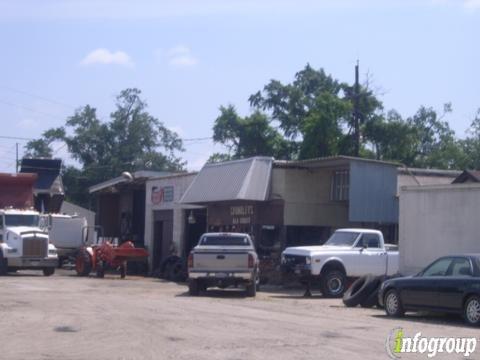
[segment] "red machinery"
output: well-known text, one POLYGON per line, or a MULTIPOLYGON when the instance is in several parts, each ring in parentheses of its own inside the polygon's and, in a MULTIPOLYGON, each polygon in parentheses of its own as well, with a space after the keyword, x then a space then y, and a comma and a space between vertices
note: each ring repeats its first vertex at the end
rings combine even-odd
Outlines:
POLYGON ((148 252, 142 248, 135 248, 131 241, 127 241, 118 246, 114 246, 109 242, 105 242, 101 244, 88 247, 81 248, 78 253, 76 259, 76 271, 79 276, 88 276, 92 270, 96 271, 97 277, 103 278, 106 269, 120 269, 121 278, 125 278, 126 274, 126 261, 142 259, 148 257, 148 252))

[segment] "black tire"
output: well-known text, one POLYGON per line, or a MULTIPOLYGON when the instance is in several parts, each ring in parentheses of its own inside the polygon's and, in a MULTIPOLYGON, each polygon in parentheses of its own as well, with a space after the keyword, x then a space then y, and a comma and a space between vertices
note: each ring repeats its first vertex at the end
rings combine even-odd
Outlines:
POLYGON ((44 276, 50 276, 54 274, 55 272, 55 267, 50 267, 46 268, 43 268, 43 272, 44 276))
POLYGON ((168 280, 176 282, 180 282, 185 281, 185 280, 187 276, 187 270, 185 262, 181 259, 178 259, 177 261, 171 264, 168 268, 168 272, 167 276, 168 280))
POLYGON ((2 276, 7 275, 8 269, 8 263, 6 257, 5 259, 1 250, 0 253, 0 276, 2 276))
POLYGON ((125 261, 120 267, 120 275, 122 279, 125 279, 127 272, 127 264, 125 261))
POLYGON ((378 286, 380 281, 379 278, 371 275, 368 275, 361 277, 354 281, 345 293, 343 297, 343 303, 348 307, 353 307, 358 305, 365 301, 378 286))
POLYGON ((480 297, 475 295, 474 296, 470 296, 465 302, 464 307, 464 318, 466 322, 470 325, 475 326, 479 326, 480 324, 480 297))
POLYGON ((387 316, 396 317, 401 317, 404 315, 405 311, 402 304, 398 291, 394 289, 388 290, 384 297, 384 305, 387 316))
POLYGON ((346 277, 343 271, 337 270, 329 270, 321 275, 321 290, 324 297, 328 297, 337 298, 342 296, 345 291, 346 285, 346 277))
POLYGON ((248 297, 254 297, 256 296, 257 286, 256 282, 251 282, 253 283, 249 283, 246 287, 246 292, 248 297))
POLYGON ((190 279, 188 284, 189 290, 189 294, 192 296, 198 296, 199 294, 199 283, 197 279, 190 279))
POLYGON ((105 266, 103 261, 99 261, 97 265, 96 272, 96 276, 99 278, 104 278, 105 272, 105 266))
POLYGON ((207 286, 206 282, 203 281, 199 281, 198 285, 199 291, 200 292, 206 292, 207 290, 207 286))
POLYGON ((85 249, 81 249, 77 254, 75 264, 75 268, 78 276, 88 276, 90 273, 92 269, 92 259, 90 255, 85 249))
POLYGON ((378 307, 380 307, 379 300, 378 302, 379 284, 361 303, 360 301, 360 306, 364 308, 371 308, 375 306, 378 307))

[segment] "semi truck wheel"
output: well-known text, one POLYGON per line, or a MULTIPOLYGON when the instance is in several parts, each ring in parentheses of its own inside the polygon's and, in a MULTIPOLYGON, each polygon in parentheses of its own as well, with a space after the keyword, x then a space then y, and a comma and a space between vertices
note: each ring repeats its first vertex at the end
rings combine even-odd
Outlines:
POLYGON ((88 276, 90 273, 92 269, 92 260, 90 255, 84 248, 77 253, 77 255, 75 263, 75 268, 78 276, 88 276))
POLYGON ((54 274, 55 270, 55 268, 53 267, 47 267, 49 268, 44 268, 43 271, 44 276, 50 276, 54 274))
POLYGON ((0 276, 3 276, 7 274, 8 270, 8 266, 7 259, 6 260, 3 256, 3 254, 0 250, 0 276))

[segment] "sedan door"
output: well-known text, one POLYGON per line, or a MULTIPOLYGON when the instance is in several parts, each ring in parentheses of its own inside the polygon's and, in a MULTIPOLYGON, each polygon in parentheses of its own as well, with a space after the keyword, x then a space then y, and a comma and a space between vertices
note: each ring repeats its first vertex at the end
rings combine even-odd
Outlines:
POLYGON ((470 259, 466 257, 457 257, 453 259, 449 269, 445 277, 442 277, 438 282, 438 292, 437 296, 438 300, 438 307, 447 311, 461 311, 463 307, 463 297, 470 281, 471 281, 473 274, 473 268, 470 259))
POLYGON ((441 258, 430 265, 423 271, 417 275, 405 280, 400 291, 403 304, 407 307, 422 308, 436 308, 438 305, 438 298, 437 300, 439 282, 447 273, 452 262, 452 258, 441 258))

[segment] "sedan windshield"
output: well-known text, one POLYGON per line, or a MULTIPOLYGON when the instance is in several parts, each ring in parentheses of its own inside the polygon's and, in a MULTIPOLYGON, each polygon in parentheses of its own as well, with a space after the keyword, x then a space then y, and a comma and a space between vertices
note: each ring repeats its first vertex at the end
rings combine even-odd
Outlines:
POLYGON ((22 226, 37 227, 39 224, 39 216, 37 215, 5 215, 5 224, 8 226, 22 226))
POLYGON ((248 237, 232 236, 206 236, 201 239, 200 245, 215 246, 249 246, 250 244, 247 238, 248 237))
POLYGON ((337 246, 352 246, 359 235, 359 233, 355 232, 336 232, 332 234, 332 235, 327 241, 324 245, 337 246))

